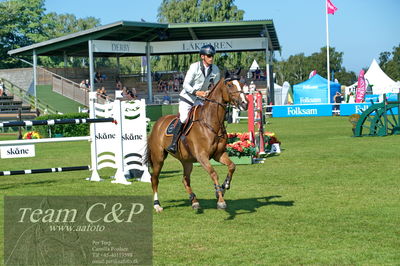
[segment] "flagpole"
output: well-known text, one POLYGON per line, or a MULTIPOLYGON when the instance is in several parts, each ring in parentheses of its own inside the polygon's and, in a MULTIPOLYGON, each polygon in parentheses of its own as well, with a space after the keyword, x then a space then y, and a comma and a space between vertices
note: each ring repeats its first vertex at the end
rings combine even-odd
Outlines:
POLYGON ((326 17, 326 34, 327 52, 327 79, 328 97, 328 103, 330 103, 330 63, 329 46, 329 34, 328 17, 328 7, 327 0, 324 0, 326 8, 326 13, 325 11, 326 17))

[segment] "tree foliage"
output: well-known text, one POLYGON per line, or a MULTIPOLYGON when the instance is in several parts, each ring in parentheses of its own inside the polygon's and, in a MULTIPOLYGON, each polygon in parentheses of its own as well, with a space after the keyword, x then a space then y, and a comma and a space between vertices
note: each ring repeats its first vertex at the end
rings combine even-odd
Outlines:
MULTIPOLYGON (((10 50, 26 46, 39 42, 87 29, 100 25, 100 20, 92 17, 81 19, 77 19, 73 14, 63 14, 59 15, 55 13, 46 14, 44 6, 45 0, 9 0, 0 2, 0 57, 0 68, 5 68, 20 67, 23 62, 11 57, 6 53, 10 50)), ((44 64, 48 66, 57 66, 63 59, 57 58, 39 57, 39 64, 44 64)))
MULTIPOLYGON (((164 23, 183 23, 206 22, 242 21, 243 19, 244 11, 239 9, 234 4, 234 0, 163 0, 158 10, 158 21, 164 23)), ((199 60, 198 54, 193 54, 189 55, 177 55, 163 56, 153 59, 154 70, 175 70, 186 71, 191 63, 199 60)), ((243 63, 248 63, 248 53, 224 53, 215 55, 215 63, 221 68, 234 68, 241 65, 243 63)))
POLYGON ((33 44, 38 35, 39 36, 43 34, 42 20, 44 16, 44 0, 10 0, 8 1, 0 2, 0 59, 0 68, 15 67, 21 65, 21 62, 7 55, 7 51, 29 45, 33 44))
POLYGON ((395 81, 399 81, 400 79, 400 44, 397 46, 393 47, 392 53, 387 51, 381 53, 379 59, 379 64, 384 72, 391 78, 395 80, 395 81))
MULTIPOLYGON (((309 56, 305 56, 303 53, 291 56, 286 60, 275 62, 275 71, 277 74, 276 80, 280 84, 287 80, 290 84, 296 84, 307 80, 311 71, 317 70, 317 73, 323 77, 327 77, 327 64, 326 47, 322 47, 318 53, 314 53, 309 56)), ((330 69, 341 84, 350 85, 356 81, 356 74, 353 72, 347 72, 345 68, 341 66, 343 59, 343 52, 338 52, 334 47, 330 47, 330 69)))

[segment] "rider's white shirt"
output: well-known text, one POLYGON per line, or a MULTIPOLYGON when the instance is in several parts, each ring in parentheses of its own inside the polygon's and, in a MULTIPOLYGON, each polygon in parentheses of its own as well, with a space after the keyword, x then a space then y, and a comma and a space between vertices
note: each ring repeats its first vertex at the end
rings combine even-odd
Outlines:
POLYGON ((219 69, 216 65, 212 65, 211 73, 206 77, 204 75, 201 69, 202 60, 191 64, 189 69, 185 77, 183 85, 183 89, 179 95, 183 97, 193 103, 196 99, 195 92, 200 90, 204 91, 208 90, 209 84, 210 86, 211 80, 215 85, 220 79, 220 73, 219 69))

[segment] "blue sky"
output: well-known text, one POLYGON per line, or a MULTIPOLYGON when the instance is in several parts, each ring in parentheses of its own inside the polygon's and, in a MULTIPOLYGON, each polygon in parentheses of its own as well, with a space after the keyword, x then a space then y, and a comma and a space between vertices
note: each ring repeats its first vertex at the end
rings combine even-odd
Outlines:
MULTIPOLYGON (((377 61, 380 53, 384 51, 392 51, 392 47, 400 45, 400 25, 398 17, 400 13, 400 0, 331 0, 338 10, 334 15, 329 15, 329 26, 330 46, 335 47, 337 51, 344 52, 343 63, 347 70, 351 70, 357 73, 364 67, 368 67, 374 57, 377 61)), ((282 50, 282 54, 276 53, 276 59, 286 59, 291 55, 302 53, 309 55, 315 52, 319 52, 320 48, 326 45, 325 22, 325 0, 236 0, 235 4, 241 9, 245 11, 244 20, 273 19, 282 50)), ((66 1, 54 0, 46 0, 46 12, 71 13, 80 18, 91 16, 101 19, 103 25, 122 20, 135 21, 145 20, 151 22, 157 22, 157 11, 162 0, 148 0, 144 1, 134 0, 70 0, 66 1)))

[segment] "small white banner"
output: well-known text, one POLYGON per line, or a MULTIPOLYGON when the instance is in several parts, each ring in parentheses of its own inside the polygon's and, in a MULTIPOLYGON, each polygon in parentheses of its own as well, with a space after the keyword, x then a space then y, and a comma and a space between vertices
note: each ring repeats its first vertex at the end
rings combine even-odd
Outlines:
POLYGON ((0 157, 3 158, 12 158, 31 157, 35 157, 35 146, 34 144, 30 144, 28 145, 16 145, 4 146, 0 147, 0 152, 1 150, 0 157))
POLYGON ((94 48, 94 52, 120 53, 129 54, 146 54, 146 42, 140 42, 118 41, 100 40, 96 40, 94 41, 93 42, 94 48))

